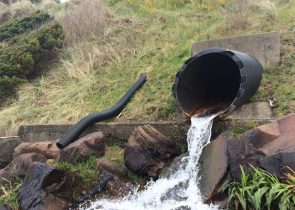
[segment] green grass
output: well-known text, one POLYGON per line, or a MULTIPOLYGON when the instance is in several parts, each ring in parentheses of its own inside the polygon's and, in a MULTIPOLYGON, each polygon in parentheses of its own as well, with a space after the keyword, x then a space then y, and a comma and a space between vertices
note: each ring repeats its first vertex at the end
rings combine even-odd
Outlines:
MULTIPOLYGON (((81 183, 80 187, 84 189, 88 189, 98 180, 97 165, 96 161, 96 157, 93 156, 91 157, 85 161, 82 161, 77 164, 74 165, 66 162, 61 162, 54 164, 54 166, 62 170, 69 172, 74 173, 81 177, 81 183)), ((83 190, 79 189, 81 190, 80 192, 83 190)))
POLYGON ((231 209, 239 209, 248 210, 246 209, 265 210, 279 209, 282 210, 295 210, 295 172, 291 170, 287 175, 283 178, 284 182, 280 181, 276 176, 269 173, 263 170, 252 167, 252 169, 247 174, 241 166, 241 171, 242 173, 240 182, 233 181, 228 184, 225 184, 222 190, 228 189, 229 197, 229 204, 231 207, 231 209))
POLYGON ((2 204, 6 204, 11 206, 14 210, 18 209, 17 194, 17 193, 21 186, 22 182, 22 180, 18 177, 16 176, 11 179, 12 180, 1 179, 0 182, 1 186, 0 187, 0 205, 2 204))
POLYGON ((280 31, 283 42, 282 47, 284 61, 278 66, 273 66, 274 71, 267 70, 257 96, 252 100, 259 100, 266 101, 274 98, 279 102, 275 110, 276 115, 282 115, 295 110, 294 97, 295 88, 294 83, 294 44, 294 33, 293 35, 295 5, 294 1, 279 1, 270 8, 264 5, 260 6, 241 6, 244 12, 241 16, 234 1, 219 2, 210 6, 210 1, 206 1, 202 4, 198 1, 179 1, 181 5, 172 7, 164 0, 151 1, 128 0, 110 1, 110 10, 112 14, 102 35, 95 37, 87 42, 83 42, 67 48, 58 62, 53 65, 50 73, 30 84, 22 86, 18 93, 18 98, 0 110, 0 135, 14 135, 21 124, 48 124, 71 123, 77 122, 80 118, 92 112, 103 111, 116 103, 125 92, 136 80, 141 73, 146 72, 148 76, 148 82, 136 94, 116 121, 147 121, 176 120, 179 111, 172 97, 171 88, 176 73, 186 59, 191 56, 191 45, 197 41, 228 36, 274 31, 280 31), (150 5, 143 8, 142 5, 150 5), (290 39, 289 43, 284 41, 290 39))

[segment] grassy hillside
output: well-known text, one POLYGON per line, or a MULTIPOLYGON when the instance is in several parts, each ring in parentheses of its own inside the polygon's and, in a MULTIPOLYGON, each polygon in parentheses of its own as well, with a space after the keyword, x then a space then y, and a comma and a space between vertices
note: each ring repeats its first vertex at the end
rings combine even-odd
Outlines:
POLYGON ((72 123, 91 112, 102 111, 117 102, 124 93, 133 83, 141 73, 146 72, 148 76, 148 80, 144 87, 139 91, 116 121, 175 120, 179 112, 174 102, 171 92, 171 87, 176 73, 184 61, 191 56, 191 44, 197 41, 224 37, 229 36, 264 32, 277 31, 281 32, 282 48, 282 60, 280 64, 266 71, 259 92, 253 100, 259 100, 276 99, 278 105, 274 110, 278 116, 295 110, 295 34, 295 2, 291 0, 256 1, 214 0, 203 1, 187 0, 109 0, 106 6, 98 0, 85 0, 80 3, 76 0, 72 3, 66 4, 55 15, 56 19, 65 27, 72 31, 65 36, 67 47, 60 56, 58 61, 53 64, 50 72, 34 82, 21 87, 18 92, 18 98, 12 100, 0 110, 0 135, 14 135, 19 125, 24 124, 59 123, 72 123), (79 24, 75 25, 76 20, 80 20, 79 24), (91 2, 92 6, 87 6, 91 2), (98 16, 97 9, 100 11, 98 16), (94 24, 85 24, 89 22, 94 24))

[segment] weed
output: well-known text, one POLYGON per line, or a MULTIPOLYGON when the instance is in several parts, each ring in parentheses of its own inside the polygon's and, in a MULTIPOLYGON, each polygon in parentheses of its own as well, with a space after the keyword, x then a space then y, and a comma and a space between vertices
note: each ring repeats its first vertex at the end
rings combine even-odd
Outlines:
POLYGON ((294 184, 295 174, 293 170, 285 176, 286 183, 281 182, 276 176, 269 173, 261 169, 255 168, 253 166, 249 173, 246 173, 241 166, 241 171, 242 173, 240 182, 236 182, 234 181, 227 184, 222 190, 227 189, 228 187, 229 197, 229 204, 235 207, 235 209, 239 209, 240 207, 244 210, 250 209, 261 210, 279 209, 282 210, 291 210, 295 208, 295 199, 294 184))
POLYGON ((55 167, 65 171, 75 173, 82 178, 81 179, 82 182, 80 187, 84 189, 90 189, 91 186, 98 180, 97 169, 96 161, 96 157, 92 156, 85 161, 82 161, 74 165, 66 162, 60 162, 55 164, 55 167))
POLYGON ((17 193, 21 186, 22 182, 22 181, 19 177, 15 176, 11 180, 3 179, 3 177, 0 181, 1 184, 0 189, 0 204, 6 204, 10 205, 13 209, 18 209, 17 194, 17 193))
POLYGON ((106 147, 106 150, 104 158, 111 162, 112 162, 123 167, 124 167, 124 149, 118 146, 114 145, 112 146, 110 146, 106 147))

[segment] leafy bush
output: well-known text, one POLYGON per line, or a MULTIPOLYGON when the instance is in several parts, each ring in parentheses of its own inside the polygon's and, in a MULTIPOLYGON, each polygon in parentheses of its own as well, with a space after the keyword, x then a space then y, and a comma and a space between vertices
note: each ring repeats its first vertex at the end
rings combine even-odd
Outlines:
POLYGON ((284 183, 280 181, 277 177, 263 170, 252 167, 252 169, 249 173, 245 173, 245 172, 241 166, 242 175, 241 176, 241 182, 232 182, 227 185, 229 192, 230 199, 229 203, 237 209, 249 210, 249 209, 258 210, 272 210, 276 209, 285 210, 295 210, 295 172, 290 169, 290 173, 288 173, 284 179, 284 183))
POLYGON ((39 11, 37 11, 31 15, 23 18, 21 19, 16 19, 11 22, 8 23, 0 28, 0 41, 3 41, 12 38, 16 36, 30 31, 34 29, 43 24, 51 19, 50 15, 46 13, 39 11))
POLYGON ((61 25, 55 23, 44 27, 38 31, 29 35, 26 37, 22 36, 14 39, 14 43, 5 47, 0 47, 0 95, 2 99, 5 96, 9 96, 13 91, 17 85, 23 83, 25 79, 29 79, 27 78, 34 73, 38 73, 39 69, 37 69, 38 65, 39 65, 46 61, 46 55, 55 53, 55 48, 61 48, 62 46, 63 33, 61 25))

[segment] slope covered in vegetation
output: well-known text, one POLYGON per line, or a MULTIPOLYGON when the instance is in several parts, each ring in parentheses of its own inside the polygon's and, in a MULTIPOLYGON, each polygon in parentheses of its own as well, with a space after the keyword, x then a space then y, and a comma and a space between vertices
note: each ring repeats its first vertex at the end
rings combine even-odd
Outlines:
POLYGON ((275 114, 280 115, 294 111, 295 107, 295 42, 294 34, 295 24, 295 2, 291 0, 263 1, 258 2, 249 0, 245 1, 223 0, 202 1, 192 0, 108 0, 105 5, 99 0, 88 0, 80 1, 76 0, 62 6, 54 16, 65 30, 66 49, 48 73, 41 78, 32 83, 23 85, 18 92, 18 97, 0 109, 0 135, 8 135, 15 134, 20 124, 62 123, 72 123, 91 112, 101 111, 115 104, 141 73, 146 72, 148 76, 148 81, 145 85, 136 95, 116 121, 123 121, 138 120, 142 121, 153 120, 175 120, 179 114, 171 93, 171 87, 176 73, 186 59, 191 56, 191 44, 197 41, 237 35, 276 31, 280 31, 282 44, 281 63, 265 71, 263 82, 254 100, 276 99, 278 105, 275 109, 275 114))

